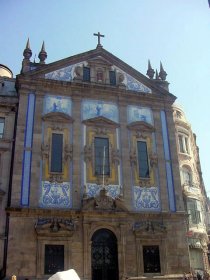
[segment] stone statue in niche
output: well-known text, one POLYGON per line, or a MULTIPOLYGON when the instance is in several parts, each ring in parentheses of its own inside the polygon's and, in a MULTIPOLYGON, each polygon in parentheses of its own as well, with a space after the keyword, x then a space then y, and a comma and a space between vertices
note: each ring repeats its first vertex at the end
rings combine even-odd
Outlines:
POLYGON ((76 66, 74 72, 75 75, 74 80, 82 80, 83 76, 83 70, 81 66, 76 66))
POLYGON ((118 75, 118 85, 121 87, 126 87, 125 83, 124 82, 125 77, 123 73, 119 72, 118 75))
POLYGON ((97 74, 97 82, 103 82, 103 72, 102 71, 98 71, 97 74))

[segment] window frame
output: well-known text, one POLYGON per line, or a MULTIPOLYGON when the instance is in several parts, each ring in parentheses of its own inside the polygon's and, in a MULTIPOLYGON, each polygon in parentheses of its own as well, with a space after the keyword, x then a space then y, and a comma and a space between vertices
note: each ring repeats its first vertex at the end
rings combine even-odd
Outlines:
MULTIPOLYGON (((149 161, 148 148, 148 144, 146 140, 138 139, 140 140, 137 140, 136 144, 137 154, 138 170, 138 174, 139 178, 148 179, 150 179, 150 170, 149 161), (146 159, 142 160, 140 154, 138 143, 145 143, 146 150, 145 157, 146 155, 146 159), (142 174, 140 173, 144 171, 140 171, 142 170, 141 164, 142 166, 142 161, 146 162, 147 172, 146 176, 141 176, 142 174)), ((144 168, 145 170, 145 167, 144 168)))
MULTIPOLYGON (((157 274, 161 273, 161 261, 160 250, 159 245, 143 245, 142 248, 143 265, 143 267, 144 274, 150 274, 153 273, 151 274, 155 273, 154 274, 158 273, 157 274), (147 247, 150 248, 148 247, 152 248, 152 247, 156 249, 157 251, 158 249, 158 262, 159 262, 158 266, 159 270, 157 271, 149 271, 147 272, 145 268, 146 268, 145 260, 145 256, 144 251, 147 247)), ((151 262, 151 257, 150 260, 151 262)))
POLYGON ((63 164, 64 148, 64 137, 63 133, 57 132, 52 132, 51 137, 50 155, 50 168, 49 172, 55 174, 59 174, 63 173, 63 164), (60 171, 58 170, 52 170, 52 161, 54 156, 53 155, 53 135, 60 135, 62 136, 62 140, 61 155, 60 162, 61 160, 61 166, 60 171))
POLYGON ((83 69, 83 81, 86 82, 90 82, 91 78, 91 74, 90 76, 91 72, 91 71, 90 67, 84 66, 83 69))
POLYGON ((182 133, 178 133, 178 142, 179 152, 183 154, 186 154, 190 155, 189 139, 189 136, 186 134, 182 133))
POLYGON ((191 186, 189 187, 193 186, 193 178, 192 174, 193 176, 191 169, 185 166, 182 166, 181 169, 181 179, 182 185, 187 186, 191 186))
MULTIPOLYGON (((94 139, 94 175, 97 176, 109 176, 109 178, 111 174, 110 159, 110 146, 109 139, 110 138, 106 137, 95 136, 94 139), (96 158, 98 158, 100 157, 96 155, 96 139, 102 139, 107 141, 107 145, 105 149, 105 163, 104 172, 103 174, 103 155, 102 158, 102 164, 100 164, 100 165, 96 163, 96 158), (97 167, 100 166, 99 169, 102 169, 102 171, 101 172, 97 172, 97 167)), ((100 151, 104 156, 104 150, 101 149, 100 151)))
MULTIPOLYGON (((47 262, 47 258, 49 258, 49 254, 48 257, 46 253, 47 249, 47 245, 49 247, 54 247, 55 249, 55 247, 59 248, 58 247, 62 248, 62 255, 63 255, 62 257, 63 261, 62 259, 63 265, 61 269, 63 270, 58 270, 61 271, 63 271, 65 266, 65 246, 62 244, 45 244, 44 247, 44 275, 48 275, 55 274, 55 273, 59 271, 53 271, 52 272, 46 271, 47 262)), ((57 263, 56 259, 55 261, 54 259, 54 263, 57 263)))
POLYGON ((0 124, 2 124, 3 124, 2 127, 2 131, 1 129, 1 125, 0 126, 0 138, 1 140, 4 136, 5 126, 5 117, 0 117, 0 124))
POLYGON ((116 77, 116 71, 112 70, 110 70, 109 73, 109 79, 110 85, 115 86, 116 86, 117 82, 116 77))
POLYGON ((190 224, 197 225, 202 223, 202 215, 201 202, 199 200, 192 198, 187 198, 187 211, 189 215, 189 220, 190 224))

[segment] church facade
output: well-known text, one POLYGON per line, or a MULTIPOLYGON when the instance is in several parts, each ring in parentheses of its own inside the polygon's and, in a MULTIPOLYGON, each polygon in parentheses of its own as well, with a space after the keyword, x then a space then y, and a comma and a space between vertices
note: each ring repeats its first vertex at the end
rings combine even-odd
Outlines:
POLYGON ((16 77, 16 89, 18 93, 18 110, 16 114, 14 151, 12 159, 12 171, 7 193, 8 201, 5 205, 5 230, 7 239, 4 243, 3 267, 7 278, 14 274, 21 279, 46 279, 56 272, 74 268, 82 280, 110 279, 115 280, 136 277, 156 278, 181 279, 184 272, 208 270, 207 249, 208 238, 205 227, 205 187, 200 185, 202 179, 198 169, 194 168, 199 159, 191 162, 191 170, 186 160, 193 156, 193 151, 185 139, 181 142, 181 136, 191 133, 186 127, 186 121, 181 121, 178 116, 181 110, 173 105, 176 97, 169 92, 166 74, 161 63, 159 73, 155 72, 149 63, 146 77, 103 48, 99 41, 96 49, 45 65, 47 54, 43 45, 39 55, 40 63, 30 63, 32 53, 28 42, 25 50, 21 73, 16 77), (187 170, 195 175, 197 186, 192 185, 190 180, 186 188, 187 170), (196 197, 195 191, 199 192, 200 198, 196 197), (186 150, 180 150, 182 143, 186 150))

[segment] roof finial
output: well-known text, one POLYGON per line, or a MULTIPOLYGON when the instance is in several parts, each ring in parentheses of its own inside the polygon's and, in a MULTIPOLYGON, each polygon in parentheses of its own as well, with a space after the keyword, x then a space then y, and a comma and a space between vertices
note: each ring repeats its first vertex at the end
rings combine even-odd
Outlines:
POLYGON ((26 49, 30 49, 30 45, 29 38, 28 38, 26 46, 26 49))
POLYGON ((157 69, 156 68, 155 75, 155 79, 158 80, 159 80, 159 77, 157 69))
POLYGON ((28 38, 26 46, 26 48, 25 48, 23 53, 24 59, 29 60, 30 59, 32 55, 32 50, 31 52, 30 45, 29 38, 28 38))
POLYGON ((148 60, 148 69, 146 74, 148 75, 150 79, 153 79, 155 72, 153 68, 151 66, 150 60, 148 60))
POLYGON ((100 37, 105 37, 105 35, 100 34, 100 32, 96 33, 93 34, 93 35, 98 37, 98 41, 97 48, 99 47, 103 47, 100 43, 100 37))
POLYGON ((161 61, 160 64, 160 69, 159 76, 161 79, 161 80, 165 81, 166 79, 167 74, 165 70, 164 70, 161 61))
POLYGON ((46 63, 45 62, 46 57, 47 59, 47 52, 45 51, 45 47, 44 40, 42 46, 42 47, 38 57, 39 57, 41 65, 42 64, 46 63))

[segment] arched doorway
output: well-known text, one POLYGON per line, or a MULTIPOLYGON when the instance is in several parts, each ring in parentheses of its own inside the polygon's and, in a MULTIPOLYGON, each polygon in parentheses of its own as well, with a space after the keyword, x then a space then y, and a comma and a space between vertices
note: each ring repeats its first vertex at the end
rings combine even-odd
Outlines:
POLYGON ((107 229, 98 229, 93 235, 91 241, 92 241, 91 252, 91 258, 92 276, 92 280, 118 280, 119 278, 118 267, 118 258, 117 241, 116 237, 113 232, 107 229))

